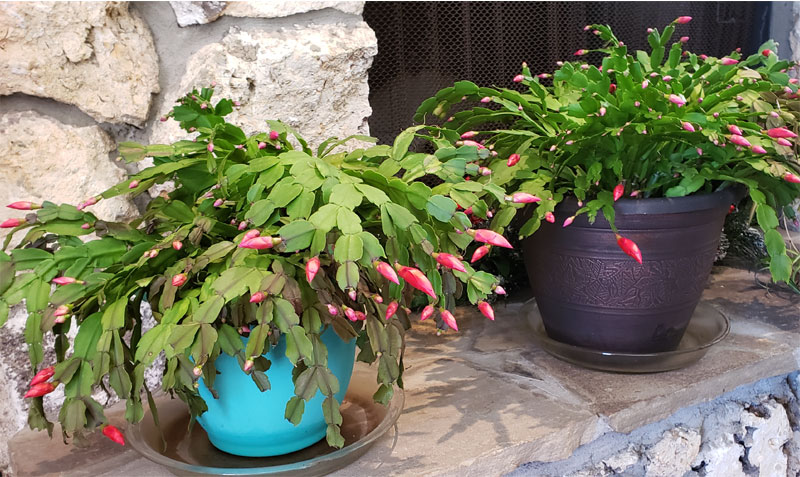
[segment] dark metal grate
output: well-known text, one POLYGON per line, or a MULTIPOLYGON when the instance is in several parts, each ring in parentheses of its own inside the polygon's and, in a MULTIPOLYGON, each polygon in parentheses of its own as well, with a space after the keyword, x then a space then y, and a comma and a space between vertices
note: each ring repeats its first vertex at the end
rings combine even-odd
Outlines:
MULTIPOLYGON (((465 78, 480 85, 513 86, 511 78, 520 72, 520 64, 525 60, 534 72, 552 72, 557 60, 571 58, 576 49, 598 47, 600 42, 590 33, 581 31, 584 25, 592 23, 608 24, 630 50, 647 49, 645 29, 649 27, 661 28, 678 16, 691 15, 694 21, 677 29, 675 37, 690 36, 689 49, 720 57, 741 46, 744 53, 751 53, 765 40, 769 30, 769 2, 408 2, 366 2, 364 18, 377 35, 379 50, 369 74, 370 98, 373 114, 369 121, 371 133, 383 143, 391 143, 398 133, 412 124, 412 117, 418 105, 437 91, 465 78)), ((597 60, 590 55, 588 61, 597 60)))

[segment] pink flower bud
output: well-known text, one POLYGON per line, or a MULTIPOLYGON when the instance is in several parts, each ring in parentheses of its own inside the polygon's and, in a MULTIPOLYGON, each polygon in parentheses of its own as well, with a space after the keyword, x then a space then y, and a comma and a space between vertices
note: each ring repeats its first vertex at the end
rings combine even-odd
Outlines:
POLYGON ((516 154, 511 154, 508 159, 507 164, 508 167, 512 167, 517 164, 520 160, 520 155, 515 153, 516 154))
POLYGON ((187 281, 187 277, 184 273, 181 273, 174 275, 171 282, 174 287, 181 287, 187 281))
POLYGON ((760 154, 764 154, 768 152, 763 148, 764 147, 758 145, 755 145, 750 149, 754 152, 760 154))
POLYGON ((783 179, 788 182, 792 183, 796 183, 800 184, 800 177, 799 177, 792 173, 788 172, 784 174, 783 179))
POLYGON ((246 241, 259 236, 260 235, 260 231, 256 229, 252 229, 244 234, 242 241, 246 241))
POLYGON ((95 205, 100 199, 97 197, 90 197, 82 203, 77 207, 78 210, 82 210, 87 207, 90 206, 95 205))
POLYGON ((378 272, 385 278, 391 282, 399 284, 398 277, 393 268, 387 263, 377 260, 373 262, 373 265, 378 272))
POLYGON ((672 77, 670 75, 666 75, 661 79, 666 82, 667 82, 671 81, 672 77))
POLYGON ((238 225, 237 229, 240 231, 245 229, 248 225, 248 221, 241 221, 238 225))
POLYGON ((411 286, 436 299, 436 296, 431 283, 422 271, 412 267, 408 267, 397 264, 395 264, 399 275, 401 277, 411 286))
POLYGON ((614 94, 617 88, 617 86, 615 83, 611 83, 609 86, 609 94, 614 94))
POLYGON ((518 192, 506 197, 505 196, 505 200, 514 203, 534 203, 542 200, 538 197, 528 193, 522 192, 518 192))
POLYGON ((492 171, 487 167, 486 167, 483 166, 478 169, 478 173, 483 176, 487 176, 491 175, 492 171))
POLYGON ((263 292, 259 291, 251 295, 251 297, 249 301, 251 303, 258 303, 262 302, 265 298, 265 294, 263 292))
POLYGON ((682 43, 687 43, 689 41, 689 37, 687 36, 682 36, 684 37, 680 37, 679 41, 682 43))
POLYGON ((249 360, 246 360, 244 365, 243 368, 244 372, 248 373, 252 370, 254 366, 254 361, 251 359, 247 359, 249 360))
POLYGON ((25 223, 27 221, 23 218, 10 218, 0 223, 0 228, 13 228, 25 223))
POLYGON ((687 122, 682 122, 682 128, 687 131, 690 132, 695 132, 695 128, 694 127, 691 123, 687 122))
POLYGON ((635 190, 630 193, 630 197, 637 197, 640 192, 641 191, 635 190))
POLYGON ((556 145, 552 145, 549 149, 550 152, 556 151, 557 147, 556 145))
POLYGON ((570 216, 563 222, 562 227, 566 227, 572 224, 575 218, 575 216, 570 216))
POLYGON ((724 65, 734 65, 738 63, 739 61, 735 59, 729 57, 725 57, 721 59, 721 63, 724 65))
POLYGON ((698 155, 702 156, 703 152, 703 150, 702 149, 698 147, 697 149, 696 147, 696 151, 698 155))
POLYGON ((434 312, 435 311, 433 306, 431 305, 427 305, 423 310, 421 313, 420 321, 424 321, 430 317, 434 312))
POLYGON ((686 104, 686 99, 681 96, 673 94, 672 93, 669 97, 669 101, 678 106, 681 107, 686 104))
POLYGON ((486 243, 488 244, 505 248, 513 248, 506 238, 494 231, 489 229, 485 229, 475 230, 471 229, 466 232, 472 236, 476 241, 486 243))
POLYGON ((737 126, 732 124, 727 126, 728 131, 733 134, 738 135, 743 135, 743 133, 741 129, 737 126))
POLYGON ((451 312, 445 309, 441 309, 441 315, 444 322, 447 326, 451 328, 455 331, 459 331, 457 325, 455 318, 451 313, 451 312))
POLYGON ((52 316, 59 317, 68 315, 71 311, 70 307, 67 305, 59 305, 55 310, 52 316))
POLYGON ((214 151, 214 147, 213 143, 208 143, 207 148, 208 152, 212 152, 214 151))
POLYGON ((728 137, 730 141, 731 142, 737 145, 745 147, 751 147, 751 144, 742 136, 736 135, 732 135, 728 137))
POLYGON ((204 110, 208 108, 208 105, 206 103, 202 103, 200 106, 201 109, 204 110))
POLYGON ((763 56, 768 57, 773 53, 770 49, 763 49, 761 53, 763 56))
POLYGON ((38 209, 42 208, 41 205, 35 204, 29 201, 16 201, 6 206, 11 209, 20 210, 31 210, 38 209))
POLYGON ((329 314, 333 316, 339 315, 338 314, 338 310, 335 305, 331 304, 327 304, 326 306, 329 314))
POLYGON ((276 131, 270 131, 269 135, 269 139, 274 141, 275 140, 279 139, 279 133, 276 131))
POLYGON ((134 180, 132 181, 131 181, 128 187, 130 189, 134 189, 138 187, 139 186, 139 182, 138 180, 134 180))
POLYGON ((377 303, 383 303, 384 300, 383 297, 377 294, 374 294, 370 297, 377 303))
POLYGON ((545 79, 550 78, 551 75, 546 73, 541 73, 536 76, 541 79, 545 79))
POLYGON ((488 319, 494 321, 495 317, 493 309, 489 303, 485 301, 480 301, 477 306, 481 313, 488 319))
POLYGON ((348 293, 348 298, 349 296, 350 300, 355 301, 357 300, 357 293, 355 289, 351 289, 348 293))
POLYGON ((71 277, 61 276, 63 277, 58 277, 53 279, 52 282, 53 283, 57 285, 66 285, 76 283, 77 281, 75 278, 71 277))
POLYGON ((355 314, 356 320, 361 321, 365 321, 366 319, 366 315, 364 312, 360 311, 356 311, 354 312, 355 314))
POLYGON ((165 122, 167 121, 167 117, 165 116, 161 116, 160 119, 161 122, 165 122))
POLYGON ((398 302, 394 301, 392 301, 388 306, 385 315, 385 319, 388 320, 395 314, 399 306, 398 302))
POLYGON ((91 224, 87 223, 85 223, 81 225, 81 229, 86 230, 90 229, 91 228, 91 224))
POLYGON ((681 24, 685 24, 689 23, 692 19, 692 17, 690 16, 680 16, 673 22, 676 23, 681 24))
POLYGON ((474 263, 481 258, 486 255, 490 251, 489 247, 484 245, 477 248, 473 254, 471 258, 470 263, 474 263))
POLYGON ((635 101, 634 104, 634 106, 638 108, 639 106, 640 108, 641 103, 639 101, 635 101))
MULTIPOLYGON (((587 70, 589 69, 589 65, 587 64, 581 64, 580 67, 582 70, 587 70)), ((584 90, 585 92, 585 89, 584 90)))
POLYGON ((456 257, 450 254, 446 253, 434 253, 433 256, 438 263, 447 268, 463 272, 467 272, 462 262, 456 257))
POLYGON ((505 290, 502 286, 499 285, 494 288, 494 293, 496 293, 498 295, 506 295, 506 291, 505 290))
POLYGON ((565 142, 565 145, 569 145, 568 146, 573 144, 574 142, 573 140, 569 140, 565 142))
POLYGON ((555 217, 553 213, 549 211, 548 211, 546 212, 545 213, 545 220, 550 223, 554 223, 555 221, 555 217))
POLYGON ((580 49, 574 53, 574 56, 582 56, 586 54, 588 50, 580 49))
POLYGON ((719 117, 719 113, 717 112, 715 112, 711 115, 715 118, 718 118, 719 117))
POLYGON ((591 25, 586 25, 583 29, 583 31, 587 31, 591 29, 591 25))
POLYGON ((24 398, 30 398, 43 396, 52 392, 55 390, 55 385, 50 382, 44 382, 31 386, 24 396, 24 398))
POLYGON ((736 97, 736 100, 741 102, 741 100, 742 102, 744 98, 743 97, 739 95, 739 96, 736 97))
POLYGON ((259 142, 258 145, 258 149, 265 149, 266 147, 266 143, 264 142, 259 142))
POLYGON ((620 198, 621 198, 624 193, 624 184, 620 183, 613 189, 612 195, 613 193, 613 199, 615 202, 620 198))
POLYGON ((34 376, 29 385, 29 386, 33 386, 47 381, 54 376, 55 372, 55 367, 51 366, 41 370, 34 376))
POLYGON ((607 111, 605 107, 600 107, 598 111, 598 115, 602 117, 603 115, 604 117, 607 111))
POLYGON ((652 28, 647 28, 646 31, 647 34, 650 34, 654 32, 654 29, 652 28))
POLYGON ((794 138, 798 135, 783 127, 778 128, 774 128, 767 130, 767 135, 773 138, 794 138))
POLYGON ((643 89, 645 89, 649 86, 649 82, 648 80, 644 80, 641 85, 642 90, 643 89))
POLYGON ((487 96, 485 97, 484 97, 479 101, 482 103, 487 103, 491 102, 491 97, 487 96))
POLYGON ((343 307, 345 314, 345 315, 348 319, 349 320, 353 322, 358 321, 358 317, 354 309, 344 306, 343 307))
POLYGON ((642 256, 641 252, 635 242, 627 238, 620 236, 618 233, 616 236, 618 246, 627 254, 633 258, 639 263, 642 264, 642 256))
POLYGON ((776 138, 776 143, 783 146, 790 147, 792 146, 792 144, 789 140, 782 138, 778 138, 777 140, 776 138))
POLYGON ((524 79, 524 75, 520 74, 518 75, 517 75, 513 78, 513 82, 518 83, 523 81, 524 79))
POLYGON ((311 283, 318 272, 320 268, 320 258, 316 256, 309 259, 305 266, 305 270, 308 283, 311 283))
POLYGON ((255 237, 248 240, 242 240, 239 245, 239 248, 244 248, 260 250, 272 248, 275 244, 273 238, 269 236, 255 237))
POLYGON ((214 207, 219 207, 224 204, 224 199, 220 198, 219 198, 215 200, 213 204, 214 207))
POLYGON ((461 139, 470 139, 478 135, 479 133, 476 131, 467 131, 460 135, 461 139))

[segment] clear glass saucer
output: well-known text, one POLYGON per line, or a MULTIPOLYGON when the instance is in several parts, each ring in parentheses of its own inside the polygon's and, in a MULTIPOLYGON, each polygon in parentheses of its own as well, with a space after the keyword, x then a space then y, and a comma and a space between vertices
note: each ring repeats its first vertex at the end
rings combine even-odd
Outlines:
POLYGON ((730 330, 730 321, 725 315, 708 303, 701 301, 696 308, 685 333, 677 349, 672 351, 652 353, 633 353, 611 352, 585 348, 560 342, 550 338, 547 334, 536 301, 532 299, 525 303, 526 315, 533 332, 533 337, 537 344, 550 354, 560 359, 585 368, 621 373, 650 373, 668 371, 685 367, 698 361, 705 355, 709 348, 726 337, 730 330))
POLYGON ((195 424, 191 432, 188 431, 189 415, 188 408, 181 400, 164 397, 156 400, 159 418, 166 445, 164 449, 160 434, 148 410, 140 424, 129 425, 126 431, 127 441, 146 458, 163 466, 176 475, 293 476, 314 476, 328 474, 351 463, 363 455, 376 440, 392 428, 396 434, 396 424, 404 405, 404 395, 402 390, 396 387, 393 398, 387 406, 375 403, 371 395, 377 390, 375 370, 362 363, 356 363, 350 385, 340 409, 343 419, 341 431, 345 439, 345 446, 340 449, 332 448, 323 440, 309 447, 293 453, 281 456, 257 458, 235 456, 216 449, 210 442, 201 426, 195 424))

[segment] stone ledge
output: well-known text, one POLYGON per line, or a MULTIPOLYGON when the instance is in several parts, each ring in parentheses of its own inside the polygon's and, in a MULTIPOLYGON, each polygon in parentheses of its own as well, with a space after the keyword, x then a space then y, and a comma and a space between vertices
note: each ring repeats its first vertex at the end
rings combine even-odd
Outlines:
MULTIPOLYGON (((364 457, 333 475, 356 476, 383 474, 425 476, 465 475, 470 476, 501 475, 531 461, 548 462, 566 459, 579 447, 609 432, 626 433, 674 414, 682 408, 709 401, 733 389, 798 369, 800 354, 800 297, 771 294, 757 286, 748 272, 720 267, 713 274, 703 298, 727 314, 732 322, 732 334, 697 363, 682 370, 650 375, 621 375, 584 370, 555 359, 530 342, 521 303, 496 306, 497 320, 492 324, 473 311, 462 308, 457 316, 464 332, 436 337, 431 324, 423 323, 409 334, 406 361, 406 408, 398 423, 398 436, 384 435, 364 457)), ((48 441, 46 436, 23 431, 11 440, 12 464, 18 475, 61 475, 62 469, 94 475, 124 475, 153 476, 171 475, 164 469, 124 449, 110 447, 91 451, 95 459, 78 456, 82 451, 75 449, 65 452, 59 440, 48 441), (45 466, 41 456, 50 455, 45 466)))

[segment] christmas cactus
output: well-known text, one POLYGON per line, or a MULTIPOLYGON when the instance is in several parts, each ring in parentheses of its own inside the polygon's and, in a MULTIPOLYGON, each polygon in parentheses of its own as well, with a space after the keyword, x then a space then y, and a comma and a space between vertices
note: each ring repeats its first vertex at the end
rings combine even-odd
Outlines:
POLYGON ((29 213, 1 224, 11 229, 4 251, 15 233, 21 241, 15 249, 0 254, 0 326, 7 320, 9 308, 24 301, 28 314, 24 334, 35 376, 31 384, 29 423, 32 428, 53 430, 43 411, 42 397, 63 384, 65 397, 59 416, 64 436, 100 428, 113 441, 123 443, 122 433, 108 423, 101 406, 92 396, 95 388, 109 386, 127 405, 125 417, 132 423, 143 419, 143 396, 155 407, 143 372, 163 355, 162 388, 187 402, 193 417, 202 414, 207 407, 198 394, 199 378, 213 391, 216 373, 214 361, 222 353, 237 357, 241 367, 263 392, 271 388, 265 372, 271 365, 263 355, 284 336, 287 356, 295 365, 295 396, 286 404, 285 417, 296 424, 301 419, 305 401, 322 391, 330 445, 342 446, 336 379, 328 368, 320 331, 331 326, 343 340, 357 339, 359 360, 377 364, 377 402, 389 402, 395 384, 402 385, 404 332, 410 325, 412 307, 423 307, 422 318, 435 317, 440 328, 458 330, 453 310, 462 291, 491 320, 495 315, 485 299, 497 289, 498 279, 463 262, 460 253, 474 241, 505 246, 505 238, 490 230, 474 231, 466 214, 458 211, 452 196, 471 197, 484 218, 489 211, 479 194, 502 199, 502 189, 464 179, 479 172, 464 159, 478 154, 471 148, 445 148, 435 157, 407 151, 419 128, 403 132, 393 145, 338 152, 346 141, 328 140, 313 152, 298 134, 281 122, 269 121, 270 131, 248 136, 224 118, 236 105, 226 98, 212 105, 212 87, 183 96, 169 115, 195 138, 168 145, 120 144, 121 158, 132 163, 151 156, 155 164, 78 206, 17 202, 8 206, 29 213), (98 201, 120 195, 135 196, 169 180, 175 188, 152 199, 143 214, 127 224, 99 220, 89 211, 98 201), (53 337, 56 364, 44 367, 43 346, 53 337), (436 175, 441 184, 433 189, 415 180, 424 175, 436 175), (148 308, 156 322, 151 328, 145 324, 148 308), (71 326, 78 329, 73 343, 67 336, 71 326))
MULTIPOLYGON (((795 65, 778 59, 774 42, 767 42, 753 55, 743 59, 738 49, 722 59, 688 51, 689 37, 672 41, 674 32, 692 19, 683 15, 662 30, 647 29, 651 52, 629 50, 606 25, 588 25, 583 30, 597 37, 602 47, 575 51, 575 61, 559 62, 556 72, 535 74, 523 63, 522 73, 512 78, 523 90, 481 87, 463 80, 427 99, 416 112, 415 121, 441 120, 438 139, 452 144, 491 149, 500 155, 488 159, 484 166, 492 170, 491 181, 511 191, 505 200, 519 208, 533 202, 532 216, 521 228, 522 237, 534 233, 543 221, 569 226, 576 216, 555 217, 555 206, 567 196, 578 199, 578 214, 587 214, 591 222, 600 211, 611 224, 614 234, 614 204, 620 198, 676 197, 707 193, 737 184, 747 186, 771 259, 770 267, 774 281, 790 280, 791 265, 778 226, 777 211, 791 203, 800 193, 800 167, 796 153, 797 121, 800 116, 796 80, 787 74, 795 65), (449 113, 456 104, 459 112, 449 113)), ((629 239, 615 235, 620 248, 639 262, 648 254, 629 239)), ((496 228, 504 227, 512 220, 508 215, 496 228)), ((786 207, 786 214, 793 218, 793 209, 786 207)))

